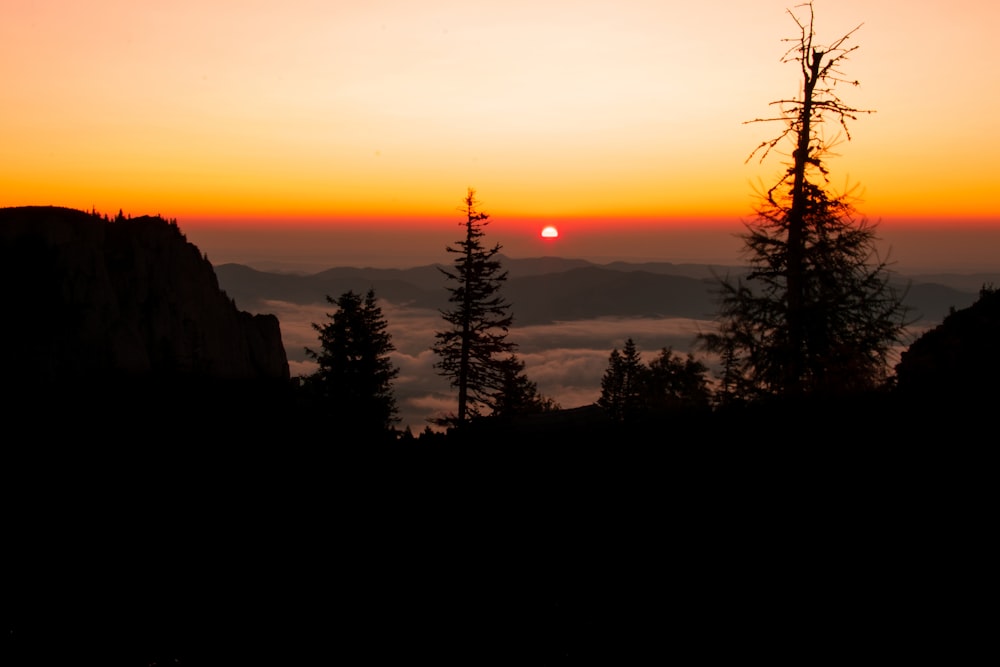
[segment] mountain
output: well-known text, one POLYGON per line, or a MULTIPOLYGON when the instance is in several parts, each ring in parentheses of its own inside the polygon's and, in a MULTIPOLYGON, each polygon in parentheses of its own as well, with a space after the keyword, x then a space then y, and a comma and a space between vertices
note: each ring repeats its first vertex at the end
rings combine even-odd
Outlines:
POLYGON ((556 273, 510 279, 503 291, 511 303, 516 322, 523 324, 537 324, 604 317, 678 317, 708 319, 712 315, 711 286, 706 280, 644 271, 615 270, 593 266, 556 273))
POLYGON ((925 332, 904 351, 896 368, 898 388, 909 396, 929 396, 939 402, 945 399, 967 401, 975 397, 995 399, 997 392, 996 378, 1000 368, 1000 349, 996 344, 1000 336, 1000 292, 990 288, 982 291, 978 300, 968 307, 952 311, 941 323, 925 332))
POLYGON ((437 303, 443 277, 437 267, 429 266, 403 270, 395 269, 362 269, 350 267, 335 268, 311 275, 262 272, 241 264, 224 264, 214 267, 220 284, 239 306, 255 310, 266 309, 267 301, 275 300, 296 303, 323 303, 326 296, 338 297, 349 289, 362 294, 373 288, 379 297, 394 303, 404 304, 413 302, 425 307, 430 303, 437 303))
POLYGON ((57 207, 16 207, 0 209, 0 299, 8 319, 0 338, 2 377, 6 384, 49 386, 73 380, 87 382, 109 378, 160 378, 226 381, 288 381, 290 372, 276 316, 241 311, 220 287, 212 265, 173 223, 157 217, 118 218, 114 220, 72 209, 57 207))
POLYGON ((970 273, 966 274, 952 273, 937 273, 935 274, 915 274, 908 276, 912 282, 920 284, 936 284, 950 287, 964 291, 977 292, 985 287, 991 287, 1000 286, 1000 273, 970 273))
MULTIPOLYGON (((602 265, 579 259, 501 257, 502 264, 509 274, 503 291, 512 308, 516 324, 528 325, 607 317, 667 317, 711 319, 716 311, 715 292, 717 278, 739 275, 745 270, 739 267, 692 264, 614 262, 602 265)), ((240 264, 222 264, 215 268, 221 285, 240 306, 256 312, 266 311, 270 300, 304 304, 325 302, 325 296, 337 297, 350 289, 360 294, 370 289, 390 303, 416 308, 439 309, 447 307, 447 281, 442 272, 443 265, 428 265, 405 269, 336 267, 309 276, 258 271, 240 264)), ((895 275, 893 280, 905 294, 904 301, 912 320, 937 323, 953 309, 966 307, 975 301, 980 285, 995 280, 1000 285, 1000 276, 936 276, 941 282, 895 275)))

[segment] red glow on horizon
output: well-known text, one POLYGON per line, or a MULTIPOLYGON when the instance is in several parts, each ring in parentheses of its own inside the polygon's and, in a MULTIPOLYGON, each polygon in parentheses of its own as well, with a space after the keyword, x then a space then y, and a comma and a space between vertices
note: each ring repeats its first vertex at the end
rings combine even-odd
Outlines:
MULTIPOLYGON (((243 214, 210 214, 163 210, 150 211, 126 208, 123 213, 133 216, 161 214, 164 218, 175 219, 182 228, 245 229, 274 231, 311 230, 317 231, 350 230, 362 231, 377 229, 386 231, 448 233, 465 223, 460 214, 426 214, 400 215, 358 214, 302 215, 296 214, 274 215, 265 213, 243 214)), ((581 234, 625 232, 634 233, 698 231, 743 232, 745 222, 752 221, 754 216, 713 217, 675 216, 532 216, 491 214, 489 234, 528 233, 549 241, 561 238, 560 231, 568 224, 574 231, 574 236, 581 234), (551 227, 557 233, 546 232, 551 227)), ((1000 229, 1000 220, 995 216, 934 216, 879 215, 867 217, 881 229, 1000 229)), ((118 209, 105 211, 98 207, 98 212, 113 215, 118 209)))

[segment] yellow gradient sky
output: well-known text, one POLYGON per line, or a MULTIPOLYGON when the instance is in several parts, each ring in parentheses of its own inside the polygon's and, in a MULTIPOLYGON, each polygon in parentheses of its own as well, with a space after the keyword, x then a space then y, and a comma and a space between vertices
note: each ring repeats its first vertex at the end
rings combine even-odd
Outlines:
MULTIPOLYGON (((779 62, 797 28, 787 13, 797 0, 723 0, 708 2, 661 0, 364 0, 14 0, 5 4, 0 29, 0 206, 53 205, 177 218, 182 227, 317 224, 446 230, 448 244, 466 186, 475 187, 493 220, 539 227, 545 218, 593 228, 729 223, 751 212, 754 182, 771 180, 781 168, 778 160, 744 163, 753 148, 780 128, 743 122, 771 113, 770 101, 797 94, 797 67, 779 62)), ((862 213, 887 225, 918 221, 1000 227, 1000 131, 1000 56, 995 43, 1000 23, 1000 3, 989 0, 815 0, 818 42, 830 42, 860 25, 850 44, 858 45, 843 71, 861 84, 840 91, 845 104, 876 111, 850 124, 852 138, 829 163, 836 189, 852 183, 863 188, 862 213)))

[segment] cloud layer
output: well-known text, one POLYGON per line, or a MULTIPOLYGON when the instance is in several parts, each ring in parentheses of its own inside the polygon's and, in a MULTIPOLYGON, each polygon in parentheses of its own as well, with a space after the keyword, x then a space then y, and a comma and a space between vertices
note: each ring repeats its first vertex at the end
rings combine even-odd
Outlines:
MULTIPOLYGON (((524 361, 526 373, 542 394, 553 399, 564 409, 591 404, 600 396, 600 383, 613 348, 621 349, 630 336, 647 362, 665 346, 684 353, 690 349, 697 333, 713 326, 710 321, 679 318, 598 318, 559 323, 511 328, 508 339, 516 344, 519 357, 524 361)), ((431 350, 435 332, 445 326, 441 315, 435 311, 400 307, 382 301, 381 307, 396 349, 389 357, 400 372, 393 388, 399 405, 400 428, 408 426, 416 434, 429 427, 428 419, 454 412, 457 400, 448 380, 438 375, 433 365, 438 360, 431 350)), ((305 353, 305 347, 318 350, 318 335, 312 325, 325 323, 333 309, 331 305, 305 305, 279 301, 267 301, 264 309, 279 318, 292 376, 308 375, 315 371, 316 365, 305 353)))

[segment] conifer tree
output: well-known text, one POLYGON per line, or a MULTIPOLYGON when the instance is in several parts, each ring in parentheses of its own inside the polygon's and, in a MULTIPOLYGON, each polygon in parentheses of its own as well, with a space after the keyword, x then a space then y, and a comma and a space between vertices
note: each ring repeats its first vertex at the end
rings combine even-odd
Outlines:
POLYGON ((782 61, 797 63, 802 78, 800 96, 775 102, 780 114, 747 122, 780 122, 785 128, 774 139, 761 143, 747 159, 759 154, 761 162, 784 141, 791 141, 791 161, 773 186, 761 193, 760 202, 743 238, 750 271, 744 278, 719 280, 718 331, 699 336, 699 344, 725 360, 724 394, 731 399, 736 390, 754 395, 797 395, 865 390, 880 385, 887 375, 889 350, 900 340, 906 324, 902 297, 890 283, 888 265, 875 250, 876 225, 856 212, 851 191, 836 195, 830 190, 825 160, 837 139, 828 140, 822 131, 822 122, 833 117, 849 141, 847 122, 866 112, 843 103, 836 93, 837 84, 859 85, 843 78, 839 68, 857 48, 846 45, 858 27, 824 48, 815 43, 813 4, 805 2, 807 21, 789 12, 800 32, 782 61))
POLYGON ((642 361, 633 339, 628 337, 621 352, 615 347, 610 353, 608 366, 601 381, 601 394, 598 400, 598 405, 604 408, 613 421, 622 422, 635 417, 644 410, 645 398, 644 398, 647 370, 642 361))
POLYGON ((628 337, 621 352, 615 347, 609 357, 609 363, 601 382, 601 395, 597 403, 606 410, 613 421, 624 422, 659 412, 711 407, 712 394, 708 379, 709 368, 689 353, 685 356, 676 353, 669 347, 665 348, 648 364, 643 363, 633 339, 628 337))
POLYGON ((464 237, 445 249, 456 256, 452 269, 440 269, 446 278, 453 283, 448 289, 450 308, 440 311, 449 328, 436 333, 432 350, 439 358, 435 366, 441 376, 449 378, 458 395, 457 415, 440 421, 461 426, 470 418, 482 414, 483 408, 493 407, 494 399, 506 382, 507 359, 517 347, 506 338, 513 320, 509 304, 500 292, 507 276, 497 256, 501 248, 499 243, 487 248, 484 244, 485 228, 489 219, 488 214, 479 211, 474 189, 468 188, 464 203, 464 237))
POLYGON ((519 415, 540 413, 559 409, 559 404, 552 399, 541 394, 538 390, 537 384, 529 379, 525 373, 525 363, 513 353, 505 362, 503 366, 503 383, 499 391, 494 394, 491 402, 492 414, 498 417, 507 417, 519 415))
POLYGON ((671 347, 666 347, 648 364, 647 381, 647 401, 650 408, 657 411, 692 408, 709 408, 712 396, 708 379, 709 368, 703 363, 695 359, 692 353, 683 356, 674 352, 671 347))
POLYGON ((387 329, 388 325, 378 304, 373 290, 369 290, 364 298, 352 291, 346 292, 337 299, 326 296, 327 302, 337 307, 336 311, 328 315, 330 321, 322 325, 313 323, 313 328, 319 333, 320 351, 306 348, 306 353, 320 364, 316 373, 306 379, 306 385, 335 419, 341 431, 372 436, 392 432, 398 411, 392 385, 399 372, 393 365, 388 355, 395 349, 387 329))

